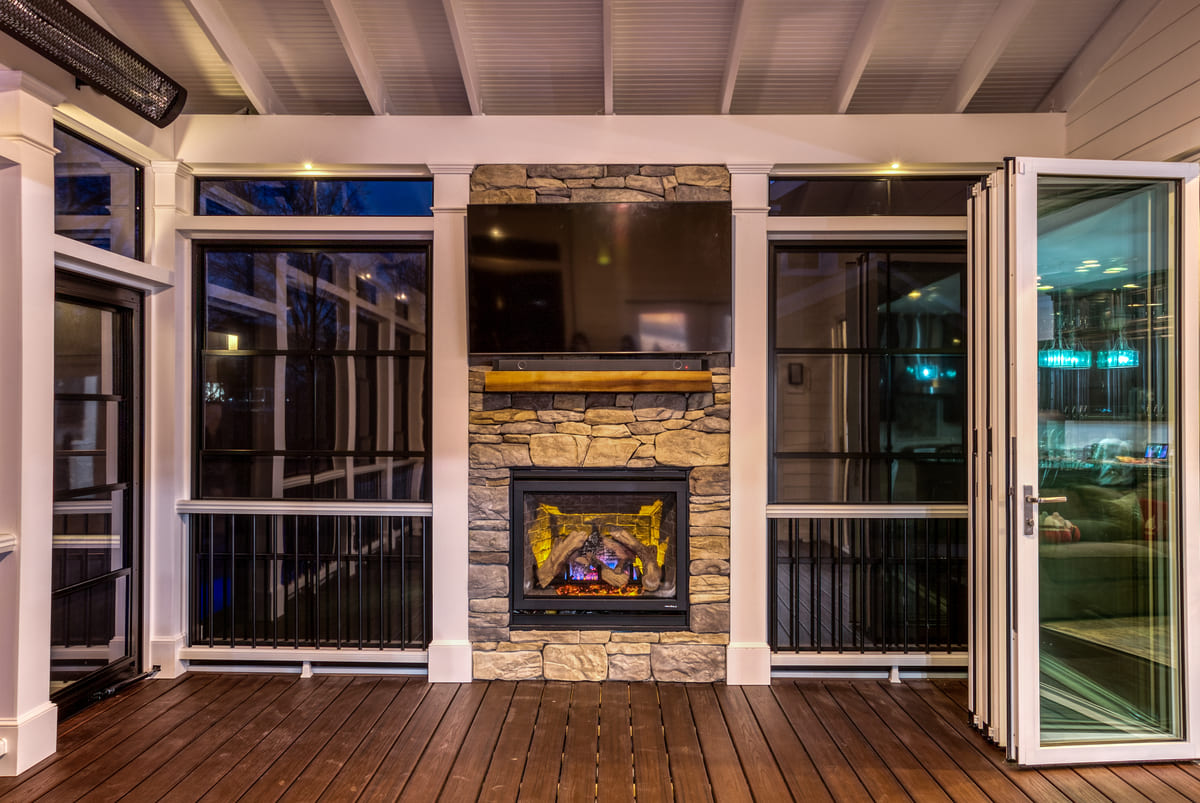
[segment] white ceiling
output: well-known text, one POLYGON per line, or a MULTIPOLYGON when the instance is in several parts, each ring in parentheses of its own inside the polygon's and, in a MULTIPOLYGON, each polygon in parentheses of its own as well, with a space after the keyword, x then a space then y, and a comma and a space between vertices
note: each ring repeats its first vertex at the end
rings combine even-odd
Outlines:
MULTIPOLYGON (((1158 0, 71 0, 80 8, 189 90, 186 113, 466 115, 751 114, 1022 112, 1066 110, 1116 48, 1100 53, 1101 42, 1124 42, 1158 0)), ((0 58, 16 42, 0 34, 0 58)))

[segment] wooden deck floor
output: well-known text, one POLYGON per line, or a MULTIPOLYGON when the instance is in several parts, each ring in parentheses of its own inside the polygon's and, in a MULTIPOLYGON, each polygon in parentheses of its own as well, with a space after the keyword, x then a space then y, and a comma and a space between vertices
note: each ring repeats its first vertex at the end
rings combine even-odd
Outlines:
POLYGON ((1013 768, 966 725, 964 681, 883 682, 860 680, 777 680, 771 687, 618 683, 493 682, 458 685, 388 676, 287 676, 191 674, 178 679, 145 681, 65 722, 60 726, 59 752, 17 778, 0 778, 0 801, 228 801, 473 800, 806 801, 1191 801, 1200 800, 1200 768, 1191 763, 1024 771, 1013 768))

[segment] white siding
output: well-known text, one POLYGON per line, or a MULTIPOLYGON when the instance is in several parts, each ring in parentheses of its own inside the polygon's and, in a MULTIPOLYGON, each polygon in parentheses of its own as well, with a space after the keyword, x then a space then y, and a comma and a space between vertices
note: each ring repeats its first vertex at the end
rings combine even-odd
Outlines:
POLYGON ((1162 0, 1070 109, 1067 120, 1067 144, 1069 156, 1085 158, 1166 160, 1193 153, 1200 148, 1200 0, 1162 0))

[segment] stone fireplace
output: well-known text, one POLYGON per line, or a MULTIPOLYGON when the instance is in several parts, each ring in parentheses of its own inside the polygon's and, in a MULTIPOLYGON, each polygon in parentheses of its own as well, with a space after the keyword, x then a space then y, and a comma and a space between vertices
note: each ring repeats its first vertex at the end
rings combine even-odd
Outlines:
MULTIPOLYGON (((724 353, 707 355, 712 386, 685 389, 648 386, 622 392, 530 388, 528 393, 487 391, 491 359, 472 358, 470 369, 469 476, 469 622, 475 679, 715 681, 725 679, 730 617, 729 356, 724 353), (536 477, 606 476, 619 471, 632 479, 631 500, 613 509, 581 506, 564 497, 514 503, 516 485, 536 477), (637 516, 654 517, 654 477, 670 477, 681 489, 674 499, 675 544, 661 537, 665 509, 657 522, 635 522, 637 516), (525 546, 526 524, 532 519, 536 533, 537 545, 525 546)), ((543 203, 729 200, 730 177, 723 165, 480 165, 471 178, 471 203, 543 203)))

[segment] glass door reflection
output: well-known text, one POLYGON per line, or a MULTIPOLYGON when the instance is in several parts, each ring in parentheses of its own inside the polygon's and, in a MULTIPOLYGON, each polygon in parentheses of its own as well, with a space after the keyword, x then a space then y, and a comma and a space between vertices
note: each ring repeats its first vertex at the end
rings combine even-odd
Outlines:
POLYGON ((54 491, 51 633, 51 697, 66 711, 86 701, 94 690, 134 674, 138 644, 137 551, 138 491, 135 440, 139 425, 139 363, 137 326, 140 298, 137 294, 60 276, 55 306, 54 491))
POLYGON ((1178 590, 1180 559, 1177 507, 1178 479, 1178 399, 1177 190, 1173 181, 1042 176, 1038 180, 1037 370, 1039 471, 1037 495, 1046 501, 1032 507, 1038 538, 1040 673, 1040 738, 1043 745, 1150 741, 1182 738, 1178 590))

